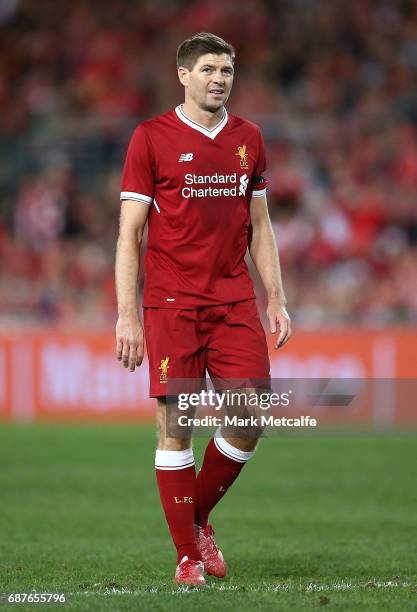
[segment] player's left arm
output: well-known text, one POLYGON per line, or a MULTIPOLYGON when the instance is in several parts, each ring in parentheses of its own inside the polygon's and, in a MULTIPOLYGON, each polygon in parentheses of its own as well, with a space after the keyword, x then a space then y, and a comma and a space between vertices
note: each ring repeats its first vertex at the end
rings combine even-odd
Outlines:
POLYGON ((266 196, 252 196, 250 203, 250 216, 252 228, 252 234, 249 249, 250 255, 260 275, 268 297, 267 314, 272 334, 279 332, 275 348, 281 347, 291 338, 291 321, 286 309, 286 300, 283 287, 278 250, 268 211, 266 196))

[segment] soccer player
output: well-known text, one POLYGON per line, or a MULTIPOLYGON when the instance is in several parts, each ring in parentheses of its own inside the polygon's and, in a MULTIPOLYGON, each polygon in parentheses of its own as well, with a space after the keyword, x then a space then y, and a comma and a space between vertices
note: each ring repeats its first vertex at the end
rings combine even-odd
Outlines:
POLYGON ((138 314, 137 287, 140 248, 146 223, 148 227, 143 303, 145 332, 149 362, 150 396, 156 398, 159 438, 155 461, 157 482, 164 512, 177 552, 176 583, 181 584, 205 584, 204 573, 221 578, 226 575, 227 568, 208 519, 210 512, 233 483, 254 452, 257 440, 252 437, 223 437, 221 429, 208 444, 201 469, 196 478, 193 453, 189 438, 170 437, 166 427, 167 385, 170 379, 202 379, 207 371, 214 379, 269 379, 269 361, 265 334, 259 319, 253 287, 244 258, 248 248, 268 296, 267 314, 272 334, 277 334, 276 348, 283 346, 291 336, 290 321, 286 308, 277 249, 267 209, 264 146, 260 130, 255 124, 226 112, 225 105, 233 85, 235 52, 232 46, 214 34, 200 33, 184 41, 177 50, 178 77, 185 90, 185 102, 162 115, 140 124, 133 133, 126 157, 122 181, 120 227, 116 259, 116 285, 119 317, 116 325, 117 357, 131 372, 142 363, 144 347, 143 328, 138 314))

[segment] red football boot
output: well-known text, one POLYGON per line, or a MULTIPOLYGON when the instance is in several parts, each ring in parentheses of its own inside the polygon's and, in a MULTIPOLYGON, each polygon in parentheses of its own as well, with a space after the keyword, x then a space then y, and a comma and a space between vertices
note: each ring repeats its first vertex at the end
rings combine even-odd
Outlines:
POLYGON ((204 566, 202 562, 188 559, 185 555, 177 566, 174 579, 177 584, 191 585, 194 586, 207 584, 204 577, 204 566))
POLYGON ((197 525, 195 526, 196 530, 196 537, 197 545, 203 560, 205 570, 207 574, 220 578, 225 578, 227 571, 227 566, 224 560, 223 555, 215 541, 214 536, 214 530, 210 524, 203 528, 197 525))

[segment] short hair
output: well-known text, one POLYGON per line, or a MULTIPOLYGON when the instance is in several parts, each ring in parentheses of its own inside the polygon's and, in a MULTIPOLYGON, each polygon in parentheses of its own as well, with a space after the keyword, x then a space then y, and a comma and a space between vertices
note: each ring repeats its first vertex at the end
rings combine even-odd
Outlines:
POLYGON ((202 55, 210 53, 219 55, 226 54, 230 56, 233 64, 235 57, 235 51, 232 45, 221 38, 211 33, 201 32, 183 41, 179 46, 177 50, 177 67, 184 67, 190 70, 193 69, 199 57, 202 55))

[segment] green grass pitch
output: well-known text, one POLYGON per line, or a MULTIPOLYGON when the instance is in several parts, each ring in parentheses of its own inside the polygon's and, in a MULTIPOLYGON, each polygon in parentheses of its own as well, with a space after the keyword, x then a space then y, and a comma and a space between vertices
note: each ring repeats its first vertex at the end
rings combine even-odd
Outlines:
MULTIPOLYGON (((178 589, 172 581, 176 558, 158 500, 153 467, 155 435, 150 426, 0 426, 0 592, 66 592, 69 601, 64 609, 84 611, 155 610, 285 610, 373 610, 417 610, 416 510, 417 506, 416 470, 417 436, 283 437, 263 440, 254 458, 213 513, 212 521, 229 566, 229 575, 223 582, 210 579, 208 588, 178 589)), ((0 610, 52 609, 56 606, 0 606, 0 610)), ((205 439, 196 439, 195 453, 200 466, 205 439)))

